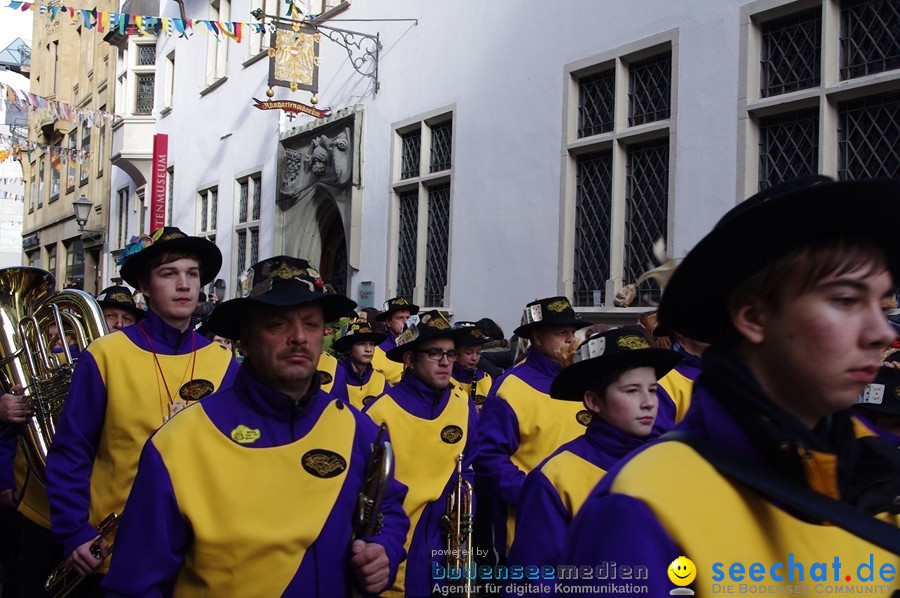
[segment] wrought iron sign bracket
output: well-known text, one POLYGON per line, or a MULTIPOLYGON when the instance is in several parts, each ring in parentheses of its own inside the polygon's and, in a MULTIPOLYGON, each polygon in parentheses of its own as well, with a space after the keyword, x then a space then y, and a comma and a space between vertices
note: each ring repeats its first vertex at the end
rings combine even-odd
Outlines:
POLYGON ((374 82, 374 93, 378 93, 380 86, 378 75, 378 64, 380 51, 382 47, 378 32, 374 35, 360 32, 336 28, 324 25, 317 25, 313 20, 310 24, 325 37, 344 48, 347 52, 353 67, 360 75, 371 78, 374 82), (357 55, 353 56, 355 48, 357 55))

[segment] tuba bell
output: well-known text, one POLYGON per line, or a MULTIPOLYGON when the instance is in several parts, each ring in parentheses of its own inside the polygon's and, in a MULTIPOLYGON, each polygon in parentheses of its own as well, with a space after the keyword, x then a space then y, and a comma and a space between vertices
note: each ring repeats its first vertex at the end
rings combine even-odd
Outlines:
POLYGON ((102 311, 94 298, 84 291, 70 289, 54 292, 55 279, 49 272, 33 267, 0 268, 0 372, 10 387, 18 384, 22 386, 34 412, 33 417, 23 425, 20 437, 25 458, 31 471, 41 483, 45 484, 46 457, 56 430, 56 425, 68 392, 77 354, 72 353, 67 339, 73 339, 80 353, 92 341, 107 333, 102 311), (61 346, 61 352, 52 352, 56 339, 50 331, 55 326, 61 346))

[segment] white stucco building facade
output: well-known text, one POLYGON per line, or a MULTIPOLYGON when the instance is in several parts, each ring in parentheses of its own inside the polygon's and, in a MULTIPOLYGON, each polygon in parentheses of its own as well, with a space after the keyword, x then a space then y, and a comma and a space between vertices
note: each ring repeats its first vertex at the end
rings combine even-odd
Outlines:
MULTIPOLYGON (((258 49, 269 40, 219 41, 196 30, 191 39, 163 35, 155 45, 155 95, 146 133, 168 134, 170 222, 188 232, 212 237, 225 255, 221 273, 226 297, 235 296, 239 272, 254 260, 285 252, 308 258, 351 297, 380 305, 388 296, 405 295, 419 305, 447 309, 460 321, 492 316, 509 333, 527 302, 539 296, 567 294, 589 318, 628 322, 659 295, 651 284, 640 287, 634 308, 614 308, 610 297, 649 266, 652 240, 663 235, 669 255, 683 256, 735 203, 769 184, 811 171, 837 177, 900 176, 897 161, 886 157, 897 145, 900 59, 874 47, 856 48, 853 36, 871 15, 840 0, 736 0, 604 2, 570 0, 559 4, 508 0, 486 3, 356 0, 327 26, 379 35, 378 85, 351 66, 363 53, 321 38, 317 108, 331 108, 331 116, 323 120, 255 109, 253 99, 266 100, 268 57, 258 49), (319 175, 309 169, 319 158, 325 170, 319 175), (867 150, 858 139, 876 140, 867 150)), ((248 21, 259 0, 185 0, 187 18, 248 21)), ((124 236, 117 229, 116 192, 132 197, 141 189, 126 177, 114 183, 110 214, 110 238, 130 236, 143 222, 133 217, 124 236)), ((276 87, 274 98, 310 103, 310 93, 276 87)), ((178 17, 178 4, 162 0, 160 15, 178 17)))

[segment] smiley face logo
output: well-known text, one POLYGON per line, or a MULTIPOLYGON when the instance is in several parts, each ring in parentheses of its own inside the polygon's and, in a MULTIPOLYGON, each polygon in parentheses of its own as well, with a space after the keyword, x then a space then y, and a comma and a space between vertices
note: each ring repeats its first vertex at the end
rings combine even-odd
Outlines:
POLYGON ((678 586, 688 586, 693 582, 696 576, 696 567, 694 563, 685 556, 680 556, 669 565, 667 570, 668 576, 671 582, 678 586))

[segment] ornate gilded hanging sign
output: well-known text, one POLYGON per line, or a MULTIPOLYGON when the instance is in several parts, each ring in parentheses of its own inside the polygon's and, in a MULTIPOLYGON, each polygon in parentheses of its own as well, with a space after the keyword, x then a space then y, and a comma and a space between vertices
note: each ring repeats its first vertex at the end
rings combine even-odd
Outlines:
POLYGON ((270 88, 276 86, 289 87, 291 91, 306 90, 316 92, 318 87, 319 47, 321 36, 314 28, 305 26, 298 22, 275 21, 271 24, 274 28, 268 53, 270 58, 268 83, 270 88))

